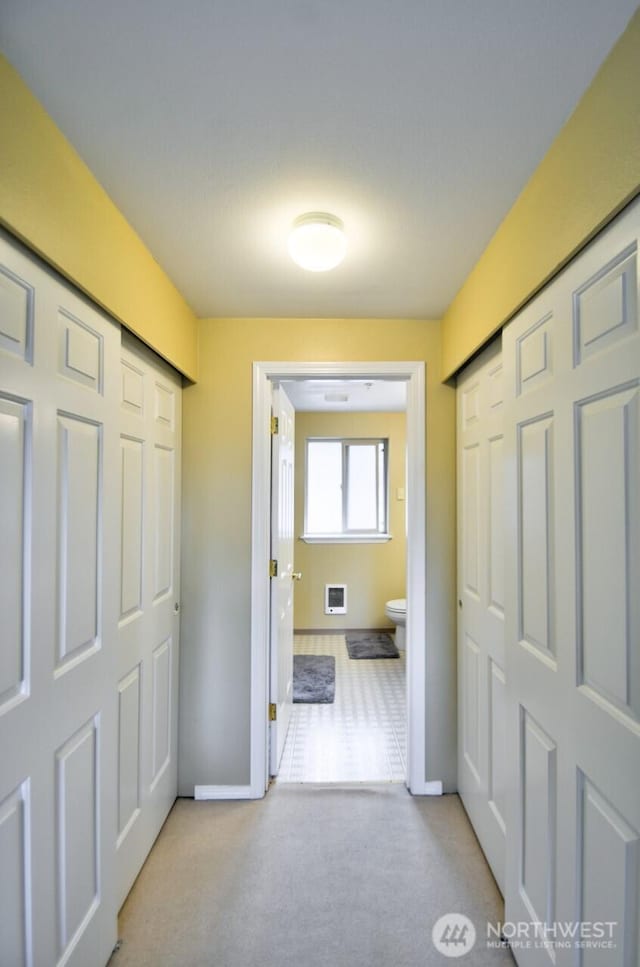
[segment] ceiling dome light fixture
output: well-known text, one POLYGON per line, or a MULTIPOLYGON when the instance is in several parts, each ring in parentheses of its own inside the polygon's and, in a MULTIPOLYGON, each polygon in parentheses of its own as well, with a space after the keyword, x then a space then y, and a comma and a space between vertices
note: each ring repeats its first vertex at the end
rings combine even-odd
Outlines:
POLYGON ((342 221, 332 214, 315 212, 301 215, 294 221, 288 244, 289 253, 294 262, 308 271, 319 272, 327 271, 337 266, 343 259, 346 252, 346 240, 342 221))

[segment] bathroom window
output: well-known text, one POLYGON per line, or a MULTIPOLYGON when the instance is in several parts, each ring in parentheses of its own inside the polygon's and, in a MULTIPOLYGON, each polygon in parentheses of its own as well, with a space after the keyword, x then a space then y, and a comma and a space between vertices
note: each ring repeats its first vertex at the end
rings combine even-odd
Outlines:
POLYGON ((388 439, 309 438, 306 443, 305 508, 304 539, 312 541, 349 540, 388 540, 388 439))

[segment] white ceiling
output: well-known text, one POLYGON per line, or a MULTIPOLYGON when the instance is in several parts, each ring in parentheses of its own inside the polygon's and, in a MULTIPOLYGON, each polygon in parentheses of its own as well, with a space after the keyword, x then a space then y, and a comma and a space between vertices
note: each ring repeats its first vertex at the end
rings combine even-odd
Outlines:
POLYGON ((0 46, 200 316, 439 317, 444 311, 636 8, 634 0, 172 0, 1 0, 0 46), (291 263, 286 252, 286 234, 294 217, 309 210, 328 210, 343 219, 350 243, 346 261, 330 274, 310 274, 291 263))
POLYGON ((281 384, 284 388, 296 411, 351 412, 397 412, 406 410, 406 381, 399 380, 335 379, 307 379, 305 380, 283 380, 281 384))

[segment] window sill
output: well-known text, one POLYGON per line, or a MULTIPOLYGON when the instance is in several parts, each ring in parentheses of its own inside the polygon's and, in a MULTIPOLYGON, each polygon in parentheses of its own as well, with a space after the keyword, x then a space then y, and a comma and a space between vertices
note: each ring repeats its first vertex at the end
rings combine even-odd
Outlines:
POLYGON ((312 535, 304 534, 299 537, 299 540, 311 544, 363 544, 384 543, 392 540, 392 535, 388 533, 378 534, 360 533, 346 534, 334 534, 312 535))

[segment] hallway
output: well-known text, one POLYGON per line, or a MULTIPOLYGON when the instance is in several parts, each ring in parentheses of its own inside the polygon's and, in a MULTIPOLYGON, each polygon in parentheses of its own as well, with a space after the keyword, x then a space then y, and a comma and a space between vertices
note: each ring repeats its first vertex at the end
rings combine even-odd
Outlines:
POLYGON ((460 954, 464 967, 640 967, 640 201, 640 0, 464 3, 204 3, 2 0, 0 18, 0 967, 439 967, 460 954), (292 685, 292 632, 379 627, 406 618, 407 668, 346 668, 334 707, 297 709, 285 758, 292 685), (305 268, 293 255, 301 227, 338 241, 342 261, 305 268), (318 407, 282 402, 293 386, 308 390, 318 407), (376 400, 378 383, 401 394, 376 400), (405 597, 406 615, 387 605, 405 597))
POLYGON ((119 932, 123 947, 110 960, 110 967, 327 967, 434 967, 447 961, 433 946, 431 934, 434 923, 446 912, 464 913, 474 922, 478 940, 464 962, 475 967, 512 964, 508 950, 486 948, 486 923, 502 918, 503 903, 457 796, 413 799, 401 784, 371 785, 275 785, 263 801, 231 802, 201 802, 178 800, 120 915, 119 932))

